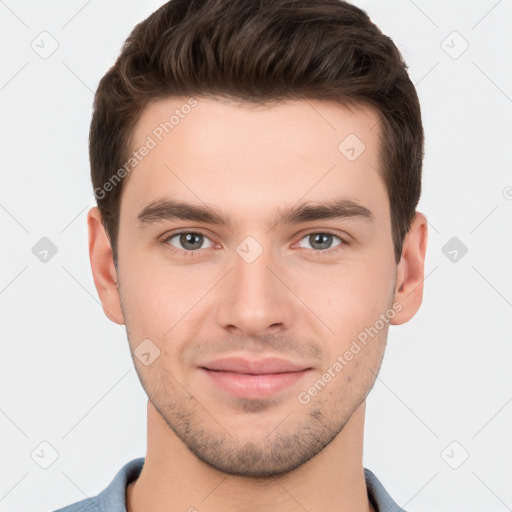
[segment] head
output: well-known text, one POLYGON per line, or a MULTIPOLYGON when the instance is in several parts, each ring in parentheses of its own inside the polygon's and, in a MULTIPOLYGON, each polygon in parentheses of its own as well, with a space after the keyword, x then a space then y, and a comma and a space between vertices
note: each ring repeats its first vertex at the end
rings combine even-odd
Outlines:
POLYGON ((229 473, 251 476, 285 473, 305 463, 335 439, 371 390, 383 357, 389 325, 407 322, 421 305, 424 255, 427 241, 425 216, 415 210, 421 193, 423 137, 419 100, 397 47, 370 20, 364 11, 339 0, 264 0, 252 3, 223 0, 171 0, 134 28, 113 67, 103 76, 96 93, 90 135, 91 176, 98 206, 89 212, 90 254, 95 283, 108 318, 126 326, 135 367, 151 403, 171 429, 200 460, 229 473), (296 382, 272 394, 236 395, 218 385, 208 367, 213 360, 232 355, 243 355, 252 360, 276 355, 305 369, 296 382), (142 350, 152 355, 144 359, 137 356, 142 350))

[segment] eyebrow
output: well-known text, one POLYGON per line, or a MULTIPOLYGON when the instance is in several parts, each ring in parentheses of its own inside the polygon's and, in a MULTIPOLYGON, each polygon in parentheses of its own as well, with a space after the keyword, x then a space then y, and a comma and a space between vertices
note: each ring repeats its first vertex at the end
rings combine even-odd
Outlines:
MULTIPOLYGON (((372 212, 362 205, 352 200, 343 198, 314 203, 310 202, 305 202, 295 206, 280 208, 269 220, 267 226, 269 230, 277 224, 293 224, 326 219, 359 218, 373 223, 374 218, 372 212)), ((232 223, 229 217, 206 205, 197 205, 177 200, 167 199, 159 199, 150 203, 141 210, 137 216, 141 228, 151 224, 169 220, 185 220, 230 227, 232 223)))

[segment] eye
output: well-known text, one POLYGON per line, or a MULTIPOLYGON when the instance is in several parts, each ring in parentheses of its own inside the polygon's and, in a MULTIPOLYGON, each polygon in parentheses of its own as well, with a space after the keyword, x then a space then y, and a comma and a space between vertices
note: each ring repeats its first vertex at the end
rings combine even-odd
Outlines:
MULTIPOLYGON (((341 237, 332 233, 326 232, 313 232, 305 236, 301 240, 306 240, 310 244, 311 248, 317 252, 321 252, 323 251, 329 253, 334 252, 331 251, 333 238, 336 238, 341 242, 334 246, 335 248, 346 243, 341 237)), ((299 241, 299 247, 304 247, 300 243, 299 241)))
POLYGON ((189 232, 185 231, 172 234, 163 240, 162 243, 170 246, 174 249, 184 252, 197 252, 197 249, 213 247, 213 244, 206 235, 198 232, 189 232), (208 240, 211 244, 207 247, 203 247, 204 240, 208 240), (172 241, 176 238, 175 242, 180 245, 175 245, 172 241))
MULTIPOLYGON (((168 236, 161 241, 162 244, 172 251, 184 255, 188 255, 192 256, 200 250, 214 247, 215 244, 203 233, 192 231, 181 231, 168 236), (206 240, 209 245, 204 246, 206 240)), ((312 251, 317 254, 330 255, 337 252, 337 248, 347 244, 344 239, 335 234, 321 231, 323 232, 313 232, 306 235, 299 241, 298 246, 312 251), (338 239, 339 243, 333 246, 333 239, 338 239), (303 245, 305 239, 309 247, 303 245)))

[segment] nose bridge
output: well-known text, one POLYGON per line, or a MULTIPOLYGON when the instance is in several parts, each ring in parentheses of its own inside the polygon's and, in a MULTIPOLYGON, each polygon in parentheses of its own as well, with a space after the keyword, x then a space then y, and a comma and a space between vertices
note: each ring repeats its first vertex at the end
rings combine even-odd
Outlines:
POLYGON ((272 250, 264 247, 252 237, 247 237, 237 247, 233 259, 233 268, 223 286, 222 297, 218 310, 218 321, 221 327, 232 330, 236 328, 246 335, 261 335, 270 329, 289 327, 291 320, 290 299, 288 290, 276 275, 278 264, 272 250))

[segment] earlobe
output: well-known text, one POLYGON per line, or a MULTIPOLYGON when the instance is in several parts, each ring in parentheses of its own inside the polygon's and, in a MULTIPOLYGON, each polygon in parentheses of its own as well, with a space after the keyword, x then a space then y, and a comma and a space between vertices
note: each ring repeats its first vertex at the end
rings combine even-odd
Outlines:
POLYGON ((417 312, 421 304, 423 296, 424 266, 428 235, 428 226, 426 218, 424 214, 417 212, 411 223, 411 227, 405 237, 402 252, 402 256, 397 268, 396 288, 394 302, 398 303, 401 307, 399 311, 390 323, 396 325, 405 323, 411 319, 417 312))
POLYGON ((89 237, 89 255, 94 282, 106 316, 112 321, 121 325, 125 324, 120 301, 117 272, 113 260, 113 255, 111 245, 103 225, 101 213, 98 207, 94 207, 89 210, 87 218, 89 237))

